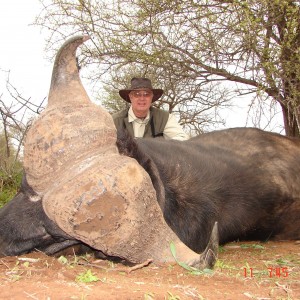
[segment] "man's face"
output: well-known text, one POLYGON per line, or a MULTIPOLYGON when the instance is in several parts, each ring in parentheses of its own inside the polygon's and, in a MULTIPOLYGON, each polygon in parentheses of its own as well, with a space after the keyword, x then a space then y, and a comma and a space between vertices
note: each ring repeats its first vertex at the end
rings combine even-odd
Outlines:
POLYGON ((138 117, 142 118, 146 117, 150 107, 152 103, 153 96, 153 92, 151 90, 147 89, 142 89, 138 90, 130 91, 129 96, 134 114, 138 117))

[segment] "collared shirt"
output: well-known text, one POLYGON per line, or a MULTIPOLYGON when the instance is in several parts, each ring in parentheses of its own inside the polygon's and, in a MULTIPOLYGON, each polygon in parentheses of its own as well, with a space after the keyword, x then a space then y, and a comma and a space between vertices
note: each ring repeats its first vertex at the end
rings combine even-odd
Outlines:
MULTIPOLYGON (((180 125, 177 121, 175 116, 174 115, 170 113, 169 116, 168 120, 164 129, 163 134, 164 138, 168 140, 168 139, 185 140, 189 139, 188 135, 185 133, 180 125)), ((149 110, 147 116, 143 119, 136 117, 132 109, 132 107, 130 107, 128 113, 128 123, 132 123, 133 127, 134 133, 135 138, 141 138, 144 136, 145 128, 150 119, 150 114, 149 110)))

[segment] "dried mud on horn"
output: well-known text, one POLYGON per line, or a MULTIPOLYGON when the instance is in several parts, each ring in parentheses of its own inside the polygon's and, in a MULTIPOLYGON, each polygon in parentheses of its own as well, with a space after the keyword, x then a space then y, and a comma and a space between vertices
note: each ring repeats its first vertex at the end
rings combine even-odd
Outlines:
POLYGON ((82 36, 72 38, 66 42, 58 52, 53 68, 51 85, 48 100, 48 105, 31 127, 26 137, 24 149, 24 167, 29 185, 38 193, 43 195, 48 188, 61 177, 61 172, 71 167, 75 160, 91 156, 93 152, 108 151, 116 152, 115 146, 116 138, 115 128, 111 116, 102 108, 91 102, 80 80, 76 62, 76 57, 75 53, 78 46, 88 39, 88 37, 82 36))
MULTIPOLYGON (((26 139, 24 165, 29 185, 41 196, 43 207, 48 217, 56 223, 60 228, 73 237, 108 255, 121 257, 133 263, 141 263, 149 259, 160 262, 175 261, 170 250, 171 241, 175 245, 178 260, 189 263, 194 266, 199 266, 203 261, 202 257, 184 245, 166 223, 156 199, 156 193, 153 187, 149 176, 136 160, 119 154, 116 145, 116 130, 111 116, 103 109, 90 101, 80 80, 79 74, 76 63, 76 49, 89 37, 79 36, 70 39, 62 46, 57 55, 54 65, 48 105, 45 110, 33 124, 26 139)), ((200 266, 204 268, 210 265, 200 266)))

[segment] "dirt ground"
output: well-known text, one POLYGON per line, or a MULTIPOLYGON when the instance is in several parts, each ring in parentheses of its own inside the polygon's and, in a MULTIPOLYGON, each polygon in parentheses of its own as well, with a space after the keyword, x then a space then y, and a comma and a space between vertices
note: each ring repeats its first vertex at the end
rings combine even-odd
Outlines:
POLYGON ((254 242, 240 243, 232 243, 220 248, 219 258, 213 271, 195 272, 189 271, 176 264, 171 264, 160 265, 151 263, 147 266, 134 270, 121 264, 96 259, 91 255, 78 256, 68 255, 57 257, 50 257, 40 253, 33 253, 17 257, 6 257, 0 259, 0 299, 107 299, 142 299, 146 300, 157 299, 177 300, 192 299, 300 299, 300 242, 274 242, 260 243, 254 242))

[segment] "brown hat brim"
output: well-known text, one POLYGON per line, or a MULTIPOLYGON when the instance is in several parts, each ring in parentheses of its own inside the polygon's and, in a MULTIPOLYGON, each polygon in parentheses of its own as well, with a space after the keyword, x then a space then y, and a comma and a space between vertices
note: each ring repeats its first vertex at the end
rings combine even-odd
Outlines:
MULTIPOLYGON (((119 95, 126 101, 130 103, 129 94, 132 90, 135 90, 133 89, 125 89, 123 90, 119 90, 119 95)), ((161 89, 152 89, 153 95, 152 103, 158 100, 162 95, 163 94, 163 90, 161 89)))

